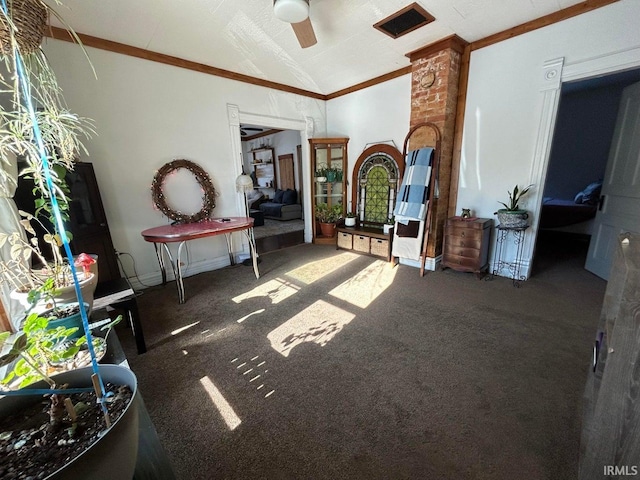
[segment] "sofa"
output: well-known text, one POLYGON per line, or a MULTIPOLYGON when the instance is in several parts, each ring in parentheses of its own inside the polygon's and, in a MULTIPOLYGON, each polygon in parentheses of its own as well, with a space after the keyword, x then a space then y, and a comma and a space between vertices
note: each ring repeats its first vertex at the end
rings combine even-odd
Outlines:
POLYGON ((302 206, 297 201, 297 191, 290 189, 285 190, 277 189, 274 194, 274 198, 265 202, 260 203, 259 208, 265 218, 273 219, 282 221, 302 218, 302 206))

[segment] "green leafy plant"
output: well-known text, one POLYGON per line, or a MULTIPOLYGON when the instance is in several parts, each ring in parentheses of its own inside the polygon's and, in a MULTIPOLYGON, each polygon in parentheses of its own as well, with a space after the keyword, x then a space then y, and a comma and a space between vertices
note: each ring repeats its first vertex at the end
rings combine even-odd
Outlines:
MULTIPOLYGON (((54 16, 65 25, 64 21, 51 6, 40 0, 26 2, 4 2, 0 8, 0 22, 3 32, 0 59, 6 73, 0 74, 0 162, 10 165, 15 158, 25 161, 19 175, 33 180, 35 201, 33 214, 22 212, 21 229, 10 234, 3 233, 0 237, 0 245, 10 243, 10 259, 4 258, 0 265, 0 281, 9 282, 13 288, 21 287, 23 291, 39 286, 48 277, 53 277, 57 285, 71 283, 60 251, 61 239, 60 232, 46 231, 44 241, 51 246, 53 259, 41 252, 35 240, 28 240, 25 231, 35 235, 30 223, 34 221, 45 227, 39 218, 53 219, 52 196, 56 197, 62 220, 68 219, 68 188, 64 179, 67 171, 72 170, 79 153, 86 152, 81 140, 95 134, 92 121, 70 112, 65 102, 53 71, 36 37, 35 43, 25 43, 26 32, 19 30, 13 16, 32 14, 36 20, 41 13, 43 34, 48 16, 54 16), (49 166, 51 184, 46 183, 43 154, 49 166), (31 268, 32 260, 46 267, 47 271, 39 272, 31 268), (44 151, 42 153, 35 136, 36 126, 41 135, 44 151)), ((11 184, 15 179, 7 175, 7 170, 0 167, 0 177, 11 184)), ((67 30, 84 50, 76 34, 67 25, 67 30)), ((63 5, 59 0, 53 0, 52 4, 63 5)))
POLYGON ((519 203, 520 199, 528 193, 533 186, 532 184, 519 190, 519 185, 514 186, 513 192, 508 191, 509 203, 499 202, 500 204, 504 206, 507 211, 515 211, 519 210, 519 203))
POLYGON ((394 225, 395 223, 395 217, 392 215, 391 215, 385 220, 385 224, 390 225, 394 225))
POLYGON ((315 217, 319 222, 324 223, 335 223, 342 218, 342 204, 337 204, 331 207, 329 207, 327 203, 321 203, 316 206, 315 211, 315 217))
MULTIPOLYGON (((70 337, 78 331, 77 327, 68 328, 61 326, 50 328, 49 323, 54 318, 35 313, 31 313, 25 320, 22 331, 16 338, 8 353, 0 357, 0 366, 8 365, 15 361, 13 367, 0 382, 5 387, 18 380, 17 388, 22 388, 39 380, 43 380, 52 388, 56 387, 55 381, 50 377, 50 371, 60 365, 69 362, 73 368, 74 360, 78 354, 87 344, 86 335, 72 341, 70 337)), ((105 338, 93 337, 94 348, 105 348, 107 338, 113 327, 123 319, 121 314, 116 319, 101 327, 101 331, 106 331, 105 338)), ((9 332, 5 332, 0 335, 0 349, 10 336, 9 332)))
MULTIPOLYGON (((51 371, 55 372, 55 367, 61 364, 70 364, 74 367, 73 363, 79 353, 87 344, 86 336, 82 336, 74 342, 68 339, 77 331, 77 327, 68 328, 61 326, 54 328, 49 328, 49 318, 33 312, 27 318, 24 323, 22 332, 17 336, 9 351, 0 357, 0 367, 13 364, 13 368, 9 370, 0 383, 4 389, 8 389, 9 385, 17 383, 16 388, 21 389, 37 381, 44 380, 53 390, 59 387, 51 376, 51 371)), ((64 395, 57 393, 50 396, 49 423, 50 427, 54 429, 61 425, 64 414, 64 395)), ((112 328, 123 319, 121 315, 101 329, 107 331, 104 339, 97 337, 93 337, 93 345, 95 349, 106 348, 106 339, 112 328)), ((10 332, 2 332, 0 336, 0 351, 10 336, 10 332)))
POLYGON ((316 170, 315 175, 316 179, 318 177, 326 177, 328 169, 325 167, 321 167, 316 170))
POLYGON ((345 216, 347 218, 355 218, 356 216, 356 214, 355 213, 350 211, 351 212, 347 212, 345 216))

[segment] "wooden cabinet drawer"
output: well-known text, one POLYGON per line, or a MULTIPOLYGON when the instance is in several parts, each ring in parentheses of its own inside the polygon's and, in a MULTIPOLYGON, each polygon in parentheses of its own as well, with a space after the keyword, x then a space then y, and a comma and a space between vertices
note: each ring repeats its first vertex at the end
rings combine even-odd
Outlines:
POLYGON ((340 248, 348 249, 352 249, 353 247, 353 235, 349 233, 345 232, 338 232, 337 245, 340 248))
POLYGON ((386 258, 388 256, 389 248, 389 241, 387 240, 372 238, 370 242, 370 253, 373 255, 382 256, 386 258))
POLYGON ((482 240, 483 230, 475 229, 469 229, 453 227, 447 227, 446 231, 447 235, 454 237, 458 237, 463 239, 474 240, 478 240, 478 241, 482 240))
POLYGON ((464 257, 452 254, 446 254, 443 259, 443 265, 460 270, 476 271, 483 265, 479 265, 479 258, 472 258, 464 257))
POLYGON ((370 237, 366 236, 358 235, 353 235, 353 250, 366 253, 370 253, 370 237))
POLYGON ((455 255, 460 257, 464 257, 476 259, 480 257, 480 248, 467 248, 461 247, 447 243, 443 252, 446 256, 448 254, 455 255))
POLYGON ((445 240, 445 244, 448 246, 453 246, 463 248, 470 248, 478 250, 482 248, 482 238, 474 238, 463 236, 452 236, 447 233, 445 240))

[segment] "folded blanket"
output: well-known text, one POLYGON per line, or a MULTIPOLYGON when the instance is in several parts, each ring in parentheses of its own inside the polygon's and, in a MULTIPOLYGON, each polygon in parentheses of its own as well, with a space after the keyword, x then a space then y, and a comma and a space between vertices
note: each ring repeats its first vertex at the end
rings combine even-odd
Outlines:
POLYGON ((407 155, 405 171, 401 187, 398 194, 394 211, 394 215, 399 223, 408 224, 409 220, 423 221, 426 217, 429 195, 429 186, 431 175, 434 149, 428 147, 409 152, 407 155))

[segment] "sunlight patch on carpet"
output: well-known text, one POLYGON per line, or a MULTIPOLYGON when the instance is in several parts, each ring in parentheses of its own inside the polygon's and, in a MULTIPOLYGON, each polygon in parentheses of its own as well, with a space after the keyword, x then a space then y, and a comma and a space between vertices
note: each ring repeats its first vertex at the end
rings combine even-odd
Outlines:
POLYGON ((250 313, 237 320, 237 323, 241 323, 243 322, 250 317, 265 312, 265 309, 263 308, 250 313))
POLYGON ((287 275, 292 277, 306 284, 310 284, 329 274, 360 256, 360 255, 349 252, 345 252, 329 258, 311 262, 309 262, 303 266, 287 272, 287 275))
POLYGON ((305 342, 313 342, 320 346, 324 346, 336 336, 356 315, 321 300, 314 303, 272 331, 267 335, 272 347, 283 356, 288 357, 293 348, 305 342))
POLYGON ((195 322, 185 326, 172 331, 171 334, 172 335, 176 335, 200 323, 200 321, 196 321, 198 322, 195 322))
POLYGON ((391 285, 398 269, 387 262, 380 260, 376 261, 346 281, 329 292, 330 295, 350 303, 361 308, 366 308, 381 294, 391 285))
POLYGON ((233 430, 241 424, 241 421, 231 406, 226 400, 222 394, 209 378, 208 375, 200 379, 200 382, 216 407, 225 422, 230 430, 233 430))
POLYGON ((240 303, 251 298, 264 297, 270 299, 272 304, 277 304, 293 295, 299 291, 300 287, 290 282, 280 278, 276 278, 265 283, 247 292, 232 298, 235 303, 240 303))

